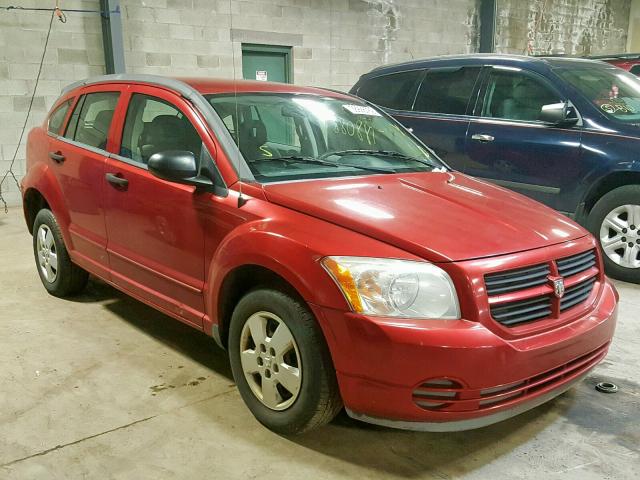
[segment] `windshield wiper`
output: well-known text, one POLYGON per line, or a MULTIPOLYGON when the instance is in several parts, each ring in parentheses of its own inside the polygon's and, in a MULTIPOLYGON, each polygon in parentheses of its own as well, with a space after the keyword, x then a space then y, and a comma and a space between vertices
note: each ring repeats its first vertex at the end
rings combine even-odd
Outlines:
POLYGON ((285 156, 281 157, 272 157, 262 158, 258 161, 283 161, 289 163, 306 163, 324 165, 335 167, 345 167, 371 171, 379 173, 396 173, 395 169, 389 169, 374 167, 351 164, 331 162, 318 158, 302 156, 285 156))
POLYGON ((432 167, 437 167, 439 166, 431 162, 404 154, 396 151, 386 150, 349 149, 347 150, 342 150, 324 153, 320 158, 325 158, 334 155, 342 156, 351 155, 377 155, 381 156, 414 161, 432 167))

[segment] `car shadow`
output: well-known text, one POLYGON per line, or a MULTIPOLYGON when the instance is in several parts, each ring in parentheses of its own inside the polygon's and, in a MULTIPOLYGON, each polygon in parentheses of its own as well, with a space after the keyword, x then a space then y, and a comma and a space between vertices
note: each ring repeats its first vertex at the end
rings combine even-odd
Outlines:
MULTIPOLYGON (((527 442, 562 416, 562 411, 572 405, 572 393, 568 392, 561 404, 553 401, 516 417, 482 429, 463 432, 441 433, 411 432, 376 426, 353 420, 343 411, 327 426, 300 436, 282 437, 287 441, 320 454, 392 476, 411 478, 421 477, 428 473, 437 478, 450 478, 453 465, 457 476, 475 470, 503 455, 510 453, 527 442)), ((100 281, 92 278, 85 292, 72 300, 79 302, 101 303, 111 312, 126 323, 152 337, 168 347, 232 381, 232 376, 226 352, 216 346, 211 338, 198 331, 167 316, 100 281)), ((273 435, 267 431, 257 433, 235 428, 233 418, 222 417, 206 410, 206 404, 194 406, 237 435, 242 435, 247 441, 262 445, 265 435, 273 435)))

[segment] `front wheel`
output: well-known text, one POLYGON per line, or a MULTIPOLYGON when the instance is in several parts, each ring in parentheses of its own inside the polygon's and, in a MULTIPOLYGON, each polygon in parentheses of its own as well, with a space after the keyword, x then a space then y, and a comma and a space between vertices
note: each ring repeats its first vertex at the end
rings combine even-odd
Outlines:
POLYGON ((606 273, 612 277, 629 282, 640 283, 640 185, 627 185, 613 190, 602 197, 595 205, 589 214, 587 226, 598 240, 602 249, 606 273))
POLYGON ((298 434, 320 426, 330 421, 342 407, 334 369, 324 337, 315 319, 303 302, 281 291, 264 288, 253 290, 241 299, 232 315, 229 336, 229 352, 233 376, 243 399, 255 417, 269 429, 282 434, 298 434))

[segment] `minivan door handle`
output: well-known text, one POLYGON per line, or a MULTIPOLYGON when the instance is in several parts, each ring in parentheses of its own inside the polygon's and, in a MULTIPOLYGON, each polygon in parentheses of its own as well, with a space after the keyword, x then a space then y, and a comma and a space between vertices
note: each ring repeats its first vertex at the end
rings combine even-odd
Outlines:
POLYGON ((129 181, 128 180, 117 175, 117 174, 108 173, 104 176, 109 183, 117 188, 121 189, 125 189, 128 185, 129 181))
POLYGON ((59 164, 64 162, 66 158, 62 153, 61 151, 56 151, 58 152, 49 152, 49 157, 54 161, 59 164))
POLYGON ((474 140, 482 142, 490 142, 494 141, 495 138, 493 136, 486 134, 475 134, 470 137, 474 140))

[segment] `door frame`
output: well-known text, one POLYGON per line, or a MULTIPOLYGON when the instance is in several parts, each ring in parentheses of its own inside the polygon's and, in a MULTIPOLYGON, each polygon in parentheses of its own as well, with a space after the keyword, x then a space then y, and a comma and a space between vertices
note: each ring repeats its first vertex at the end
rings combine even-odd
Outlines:
POLYGON ((244 53, 271 53, 284 54, 285 60, 285 83, 293 83, 293 64, 292 47, 290 46, 267 45, 263 44, 243 43, 241 45, 242 58, 244 61, 244 53))

